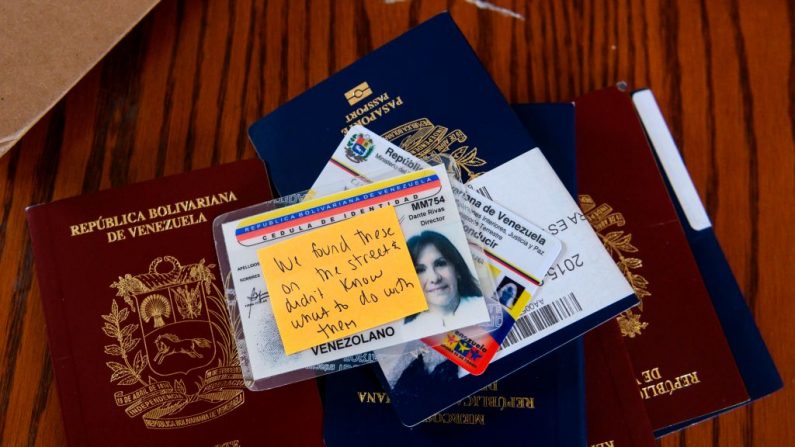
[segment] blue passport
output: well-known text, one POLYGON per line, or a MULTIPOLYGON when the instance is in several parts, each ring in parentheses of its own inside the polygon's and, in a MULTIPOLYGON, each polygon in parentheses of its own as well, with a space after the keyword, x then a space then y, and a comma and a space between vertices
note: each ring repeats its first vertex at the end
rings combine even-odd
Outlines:
POLYGON ((356 123, 364 126, 421 158, 432 159, 435 154, 445 153, 453 156, 464 175, 485 171, 537 146, 526 129, 514 114, 448 13, 442 13, 421 24, 347 67, 255 122, 249 129, 249 135, 257 153, 268 165, 272 181, 282 196, 308 189, 327 162, 347 130, 356 123))
MULTIPOLYGON (((533 363, 479 391, 466 399, 412 428, 406 427, 401 423, 373 370, 369 368, 358 368, 320 378, 324 409, 324 439, 328 447, 383 445, 395 446, 522 445, 531 439, 537 446, 586 446, 583 342, 577 339, 533 363)), ((576 182, 573 105, 569 104, 530 104, 514 106, 516 113, 545 149, 545 156, 572 195, 576 193, 576 182)))
POLYGON ((328 447, 385 446, 410 446, 414 447, 484 445, 523 445, 528 441, 537 446, 582 446, 586 444, 586 434, 584 424, 584 398, 582 344, 579 338, 536 362, 493 384, 416 426, 409 428, 401 423, 373 370, 369 368, 357 368, 320 378, 324 410, 324 441, 328 447))
MULTIPOLYGON (((443 12, 385 45, 305 92, 256 122, 249 128, 249 136, 260 158, 267 163, 275 191, 283 195, 308 189, 327 162, 349 126, 361 124, 421 158, 432 160, 440 154, 452 155, 465 178, 492 169, 538 145, 504 98, 449 15, 443 12)), ((424 397, 394 404, 404 425, 414 425, 563 345, 636 303, 636 298, 631 294, 490 365, 482 376, 466 376, 443 387, 419 386, 415 390, 424 397)), ((564 128, 567 135, 573 135, 573 109, 569 109, 570 121, 547 123, 550 130, 564 128)))
MULTIPOLYGON (((751 401, 761 398, 781 388, 783 383, 717 239, 707 214, 651 91, 646 89, 632 93, 633 101, 654 152, 674 205, 724 333, 751 401)), ((729 410, 709 414, 656 431, 655 436, 660 437, 729 410)))

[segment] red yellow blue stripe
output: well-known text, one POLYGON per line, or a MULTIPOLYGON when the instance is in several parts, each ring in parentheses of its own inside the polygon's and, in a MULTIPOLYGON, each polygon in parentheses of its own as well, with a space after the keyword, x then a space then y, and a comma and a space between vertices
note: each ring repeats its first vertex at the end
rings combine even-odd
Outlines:
POLYGON ((334 165, 350 174, 351 175, 357 177, 363 177, 362 175, 351 168, 339 162, 333 158, 329 160, 329 162, 334 165))
POLYGON ((509 263, 492 252, 487 250, 483 250, 488 258, 503 267, 510 270, 516 274, 524 278, 533 284, 539 286, 541 285, 541 281, 533 276, 521 270, 515 266, 509 263))
POLYGON ((287 228, 341 214, 353 210, 440 187, 440 177, 432 170, 425 170, 361 187, 356 189, 330 195, 258 215, 241 221, 236 230, 236 236, 239 241, 244 241, 287 228))

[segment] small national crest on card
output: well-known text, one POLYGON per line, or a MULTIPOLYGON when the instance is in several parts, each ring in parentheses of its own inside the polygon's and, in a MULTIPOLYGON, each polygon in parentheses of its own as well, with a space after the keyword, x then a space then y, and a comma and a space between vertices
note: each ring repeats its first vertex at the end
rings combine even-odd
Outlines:
POLYGON ((222 416, 244 403, 243 380, 238 362, 235 342, 229 330, 228 312, 220 290, 214 283, 213 264, 206 265, 203 261, 183 266, 174 256, 164 256, 152 261, 146 273, 120 276, 111 286, 123 302, 113 298, 109 314, 101 316, 104 321, 102 330, 114 342, 104 346, 104 353, 110 357, 106 364, 111 371, 110 382, 122 388, 114 394, 114 400, 132 418, 141 416, 146 427, 152 429, 172 429, 194 425, 222 416))
POLYGON ((374 148, 374 143, 371 137, 362 133, 356 133, 351 136, 346 144, 345 150, 346 156, 348 159, 356 163, 360 163, 367 160, 374 148))

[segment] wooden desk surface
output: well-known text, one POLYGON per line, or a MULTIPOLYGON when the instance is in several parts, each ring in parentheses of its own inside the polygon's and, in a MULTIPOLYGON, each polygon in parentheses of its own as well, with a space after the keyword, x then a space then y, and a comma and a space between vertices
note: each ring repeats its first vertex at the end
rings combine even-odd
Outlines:
POLYGON ((568 100, 584 92, 623 80, 634 87, 651 86, 683 153, 728 258, 786 383, 784 390, 760 402, 663 439, 662 446, 782 446, 795 444, 795 360, 792 288, 795 235, 789 228, 795 217, 795 183, 793 49, 793 2, 769 0, 666 0, 493 1, 523 17, 481 9, 466 1, 241 1, 163 2, 97 66, 0 162, 0 323, 6 336, 0 345, 0 445, 61 445, 65 439, 46 345, 45 326, 24 213, 25 206, 216 164, 255 156, 244 131, 252 121, 435 13, 448 8, 507 98, 514 102, 568 100))

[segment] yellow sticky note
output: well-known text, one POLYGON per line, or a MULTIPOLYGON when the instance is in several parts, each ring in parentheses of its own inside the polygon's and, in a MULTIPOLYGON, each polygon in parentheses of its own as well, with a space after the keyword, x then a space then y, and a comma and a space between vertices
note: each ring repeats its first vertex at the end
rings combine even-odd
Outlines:
POLYGON ((276 322, 286 353, 291 354, 427 310, 427 304, 394 209, 390 206, 312 231, 261 249, 257 252, 269 294, 276 322))

